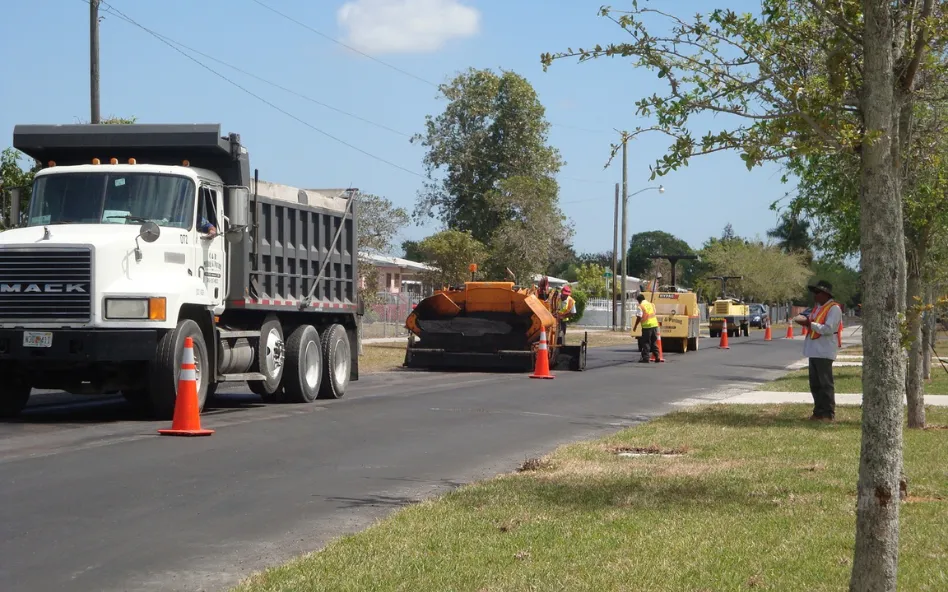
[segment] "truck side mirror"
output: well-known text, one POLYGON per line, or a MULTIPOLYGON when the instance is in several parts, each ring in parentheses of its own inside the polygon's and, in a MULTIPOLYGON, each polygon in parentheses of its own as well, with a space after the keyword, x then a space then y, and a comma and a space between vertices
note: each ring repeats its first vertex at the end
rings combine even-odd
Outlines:
POLYGON ((148 221, 143 223, 140 229, 140 237, 147 243, 153 243, 160 237, 160 228, 154 221, 148 221))
POLYGON ((226 188, 227 204, 227 216, 230 226, 241 229, 249 225, 250 193, 249 188, 241 186, 231 186, 226 188))
POLYGON ((10 228, 18 228, 20 224, 20 210, 21 188, 10 188, 11 204, 11 213, 10 228))

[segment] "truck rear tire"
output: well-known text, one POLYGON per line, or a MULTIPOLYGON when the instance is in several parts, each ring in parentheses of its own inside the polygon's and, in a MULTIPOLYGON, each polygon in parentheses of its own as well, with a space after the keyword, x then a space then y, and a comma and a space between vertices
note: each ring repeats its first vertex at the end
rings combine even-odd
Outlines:
POLYGON ((0 419, 7 419, 16 417, 26 405, 30 396, 32 387, 20 378, 13 379, 3 379, 3 383, 0 386, 0 419))
POLYGON ((285 361, 285 346, 282 326, 278 318, 274 315, 268 315, 260 329, 260 336, 258 340, 257 353, 254 370, 268 377, 264 380, 254 381, 248 381, 248 386, 252 392, 259 395, 267 402, 276 402, 282 383, 285 361))
POLYGON ((343 396, 350 379, 351 369, 351 349, 347 333, 344 327, 338 324, 333 324, 322 333, 322 352, 323 374, 319 392, 319 398, 326 399, 337 399, 343 396))
POLYGON ((207 396, 207 389, 211 371, 208 365, 209 356, 203 334, 198 324, 191 319, 184 319, 179 321, 175 329, 164 334, 159 341, 155 357, 150 368, 148 399, 150 410, 156 419, 168 420, 173 418, 185 339, 191 336, 193 343, 193 351, 195 360, 198 400, 198 410, 203 410, 207 396))
POLYGON ((284 392, 286 401, 292 403, 310 403, 318 398, 321 385, 323 372, 322 349, 319 333, 312 325, 302 325, 292 332, 286 343, 286 361, 284 377, 284 392))

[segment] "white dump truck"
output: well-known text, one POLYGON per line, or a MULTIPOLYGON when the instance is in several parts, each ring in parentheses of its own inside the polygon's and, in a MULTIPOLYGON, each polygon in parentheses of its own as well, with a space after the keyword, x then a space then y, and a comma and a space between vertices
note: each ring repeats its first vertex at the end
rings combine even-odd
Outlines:
POLYGON ((0 234, 0 416, 13 417, 21 411, 34 389, 61 390, 77 394, 120 394, 158 419, 172 417, 185 338, 193 338, 200 408, 222 383, 244 382, 266 401, 306 402, 343 396, 351 380, 358 380, 358 316, 363 313, 358 296, 358 217, 354 190, 306 190, 260 181, 237 134, 222 136, 220 125, 23 125, 14 127, 14 147, 40 163, 25 212, 14 198, 13 229, 0 234))

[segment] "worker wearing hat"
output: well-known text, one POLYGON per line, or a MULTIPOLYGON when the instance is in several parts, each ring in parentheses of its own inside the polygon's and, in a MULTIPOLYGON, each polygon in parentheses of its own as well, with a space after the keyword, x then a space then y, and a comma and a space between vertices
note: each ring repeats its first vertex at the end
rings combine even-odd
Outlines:
POLYGON ((571 295, 571 285, 565 284, 560 290, 560 298, 555 301, 555 311, 554 313, 558 320, 558 343, 564 343, 566 330, 566 324, 565 319, 572 315, 576 315, 576 308, 575 301, 571 295))
POLYGON ((808 288, 814 295, 816 305, 808 316, 799 315, 794 321, 810 330, 805 338, 803 354, 809 359, 809 382, 814 404, 811 420, 820 421, 833 421, 835 417, 835 389, 833 373, 833 366, 841 341, 842 308, 833 298, 831 283, 822 280, 808 288))

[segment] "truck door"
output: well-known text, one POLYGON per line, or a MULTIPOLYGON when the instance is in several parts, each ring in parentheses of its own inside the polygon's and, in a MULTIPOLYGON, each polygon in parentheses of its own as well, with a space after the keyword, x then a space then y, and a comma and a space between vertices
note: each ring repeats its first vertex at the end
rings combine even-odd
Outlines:
POLYGON ((206 295, 215 306, 221 306, 225 293, 224 272, 225 274, 224 231, 221 213, 222 187, 205 185, 201 187, 198 208, 197 227, 201 252, 201 264, 199 268, 199 276, 203 281, 206 287, 206 295))

